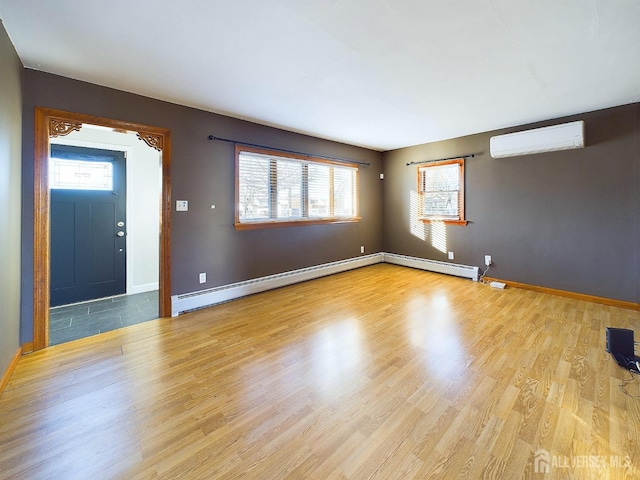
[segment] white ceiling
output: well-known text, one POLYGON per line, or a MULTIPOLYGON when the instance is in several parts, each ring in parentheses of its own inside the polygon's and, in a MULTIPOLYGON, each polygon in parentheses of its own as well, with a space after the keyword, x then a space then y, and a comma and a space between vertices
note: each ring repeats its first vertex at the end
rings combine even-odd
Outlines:
POLYGON ((291 0, 0 0, 0 17, 26 68, 36 69, 281 128, 381 150, 413 145, 640 101, 640 0, 291 0))

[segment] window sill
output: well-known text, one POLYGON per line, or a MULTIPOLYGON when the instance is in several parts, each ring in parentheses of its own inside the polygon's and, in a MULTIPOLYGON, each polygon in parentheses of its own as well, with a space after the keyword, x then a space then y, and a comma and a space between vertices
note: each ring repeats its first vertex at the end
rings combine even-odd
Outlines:
POLYGON ((324 224, 355 223, 360 222, 360 217, 355 217, 353 218, 310 219, 294 220, 281 221, 283 220, 269 221, 243 222, 237 222, 233 225, 236 230, 243 230, 262 229, 286 227, 297 226, 317 225, 324 224))
POLYGON ((461 219, 447 219, 427 218, 420 218, 420 222, 421 221, 425 223, 443 223, 447 225, 459 225, 464 226, 468 224, 468 221, 461 219))

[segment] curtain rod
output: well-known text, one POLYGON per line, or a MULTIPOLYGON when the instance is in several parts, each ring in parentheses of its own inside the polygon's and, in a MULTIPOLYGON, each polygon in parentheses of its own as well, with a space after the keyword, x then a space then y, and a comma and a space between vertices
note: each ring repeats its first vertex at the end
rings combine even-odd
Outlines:
POLYGON ((307 153, 283 149, 277 148, 261 145, 243 142, 235 140, 218 137, 209 134, 208 138, 211 142, 215 140, 233 143, 239 145, 251 147, 267 149, 285 153, 295 154, 305 156, 337 161, 345 163, 349 163, 354 164, 365 166, 369 166, 372 165, 368 162, 363 162, 352 160, 335 157, 319 155, 311 155, 307 153))
POLYGON ((446 158, 437 159, 433 160, 427 160, 423 161, 406 163, 406 166, 416 165, 420 164, 436 162, 440 161, 453 160, 461 158, 472 158, 476 155, 472 154, 467 154, 469 155, 464 155, 446 158))

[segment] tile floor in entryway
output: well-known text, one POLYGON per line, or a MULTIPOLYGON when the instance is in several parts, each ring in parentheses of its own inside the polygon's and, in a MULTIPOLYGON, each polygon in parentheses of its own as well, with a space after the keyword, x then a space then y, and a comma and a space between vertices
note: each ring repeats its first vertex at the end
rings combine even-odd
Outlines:
POLYGON ((49 335, 49 345, 55 345, 85 337, 158 318, 158 290, 134 295, 125 295, 96 300, 65 306, 50 308, 49 335))

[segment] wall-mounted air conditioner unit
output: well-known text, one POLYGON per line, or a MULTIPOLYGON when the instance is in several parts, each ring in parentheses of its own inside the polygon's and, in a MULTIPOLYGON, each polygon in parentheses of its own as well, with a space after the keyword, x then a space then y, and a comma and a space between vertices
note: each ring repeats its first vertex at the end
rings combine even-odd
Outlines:
POLYGON ((568 123, 535 129, 508 134, 496 136, 490 138, 490 153, 493 158, 499 158, 569 149, 580 148, 584 147, 584 121, 577 121, 568 123))

